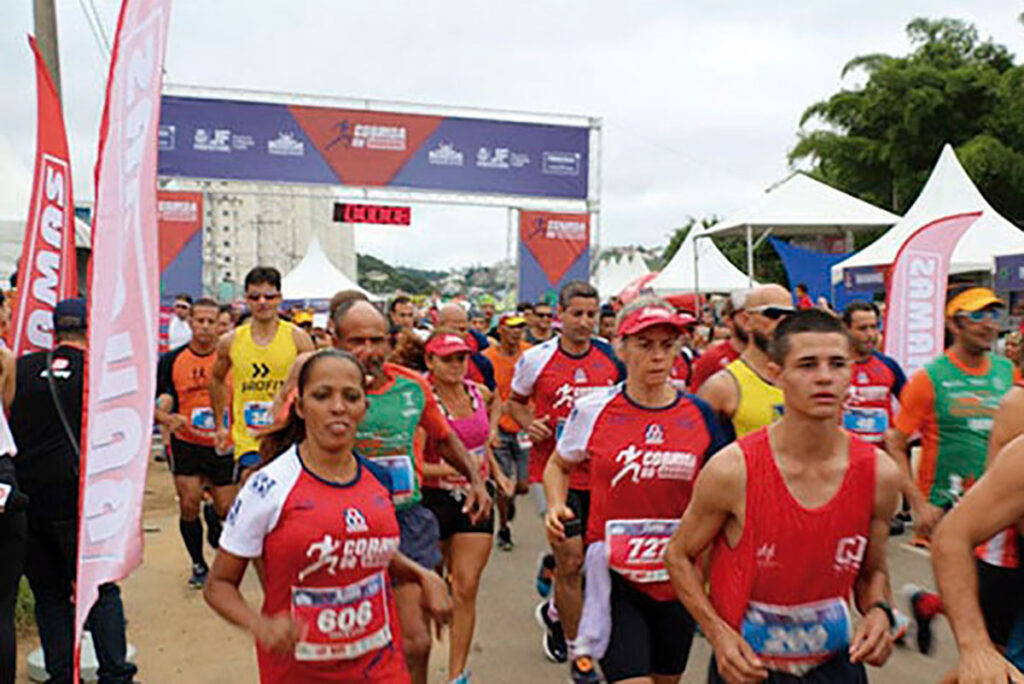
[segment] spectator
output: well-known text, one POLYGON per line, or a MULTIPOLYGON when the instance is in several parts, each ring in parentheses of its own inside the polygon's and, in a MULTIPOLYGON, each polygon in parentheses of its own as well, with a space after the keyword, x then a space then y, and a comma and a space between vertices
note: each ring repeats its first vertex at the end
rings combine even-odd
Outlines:
POLYGON ((168 330, 168 341, 170 349, 176 349, 188 343, 191 338, 191 328, 188 323, 189 316, 191 311, 192 297, 185 293, 176 296, 173 308, 173 315, 170 319, 168 330))
POLYGON ((797 309, 802 310, 813 308, 814 304, 809 294, 807 285, 804 283, 798 283, 795 288, 795 294, 797 301, 797 309))

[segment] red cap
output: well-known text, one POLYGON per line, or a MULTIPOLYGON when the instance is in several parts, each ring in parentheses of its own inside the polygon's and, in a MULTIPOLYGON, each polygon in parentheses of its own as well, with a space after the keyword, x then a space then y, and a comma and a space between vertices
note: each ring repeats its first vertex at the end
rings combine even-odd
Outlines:
POLYGON ((670 310, 655 306, 645 306, 633 311, 624 318, 618 327, 618 335, 622 336, 635 334, 647 328, 658 325, 670 325, 680 331, 684 330, 689 324, 683 317, 670 310))
POLYGON ((459 334, 447 333, 432 338, 427 344, 425 348, 426 353, 432 354, 436 356, 446 356, 460 352, 472 352, 471 348, 459 334))

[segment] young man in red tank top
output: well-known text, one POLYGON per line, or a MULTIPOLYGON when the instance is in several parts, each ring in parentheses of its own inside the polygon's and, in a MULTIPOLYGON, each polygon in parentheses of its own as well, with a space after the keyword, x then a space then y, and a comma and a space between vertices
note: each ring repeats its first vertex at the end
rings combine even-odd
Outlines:
POLYGON ((867 682, 863 664, 883 665, 892 651, 892 612, 885 600, 888 584, 884 550, 901 483, 900 470, 885 453, 852 437, 839 426, 838 418, 850 381, 851 348, 839 321, 830 314, 812 309, 791 315, 776 328, 770 372, 785 396, 784 416, 772 425, 750 434, 713 456, 697 478, 690 504, 667 548, 666 560, 677 594, 709 640, 715 653, 708 681, 792 681, 788 675, 810 682, 867 682), (705 592, 699 556, 712 544, 710 596, 705 592), (846 601, 852 591, 863 618, 853 627, 846 601))

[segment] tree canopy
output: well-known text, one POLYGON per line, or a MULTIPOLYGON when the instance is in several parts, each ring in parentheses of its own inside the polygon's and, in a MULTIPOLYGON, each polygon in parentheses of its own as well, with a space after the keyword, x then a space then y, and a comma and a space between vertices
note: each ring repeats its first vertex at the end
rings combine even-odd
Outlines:
POLYGON ((809 161, 812 174, 835 187, 902 215, 918 195, 945 143, 953 144, 965 169, 994 207, 1013 221, 1024 219, 1024 69, 1006 47, 980 37, 975 26, 962 20, 916 18, 905 29, 913 50, 905 56, 870 54, 853 58, 844 67, 842 77, 861 76, 858 83, 808 107, 801 117, 797 143, 789 155, 790 164, 809 161))

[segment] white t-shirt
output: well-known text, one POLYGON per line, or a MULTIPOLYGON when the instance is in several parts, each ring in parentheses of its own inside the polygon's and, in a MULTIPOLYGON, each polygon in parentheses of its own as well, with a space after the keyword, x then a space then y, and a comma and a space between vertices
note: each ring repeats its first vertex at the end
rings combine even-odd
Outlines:
POLYGON ((191 329, 187 322, 181 319, 176 315, 172 315, 170 321, 168 328, 168 341, 170 349, 175 349, 190 342, 192 335, 191 329))

